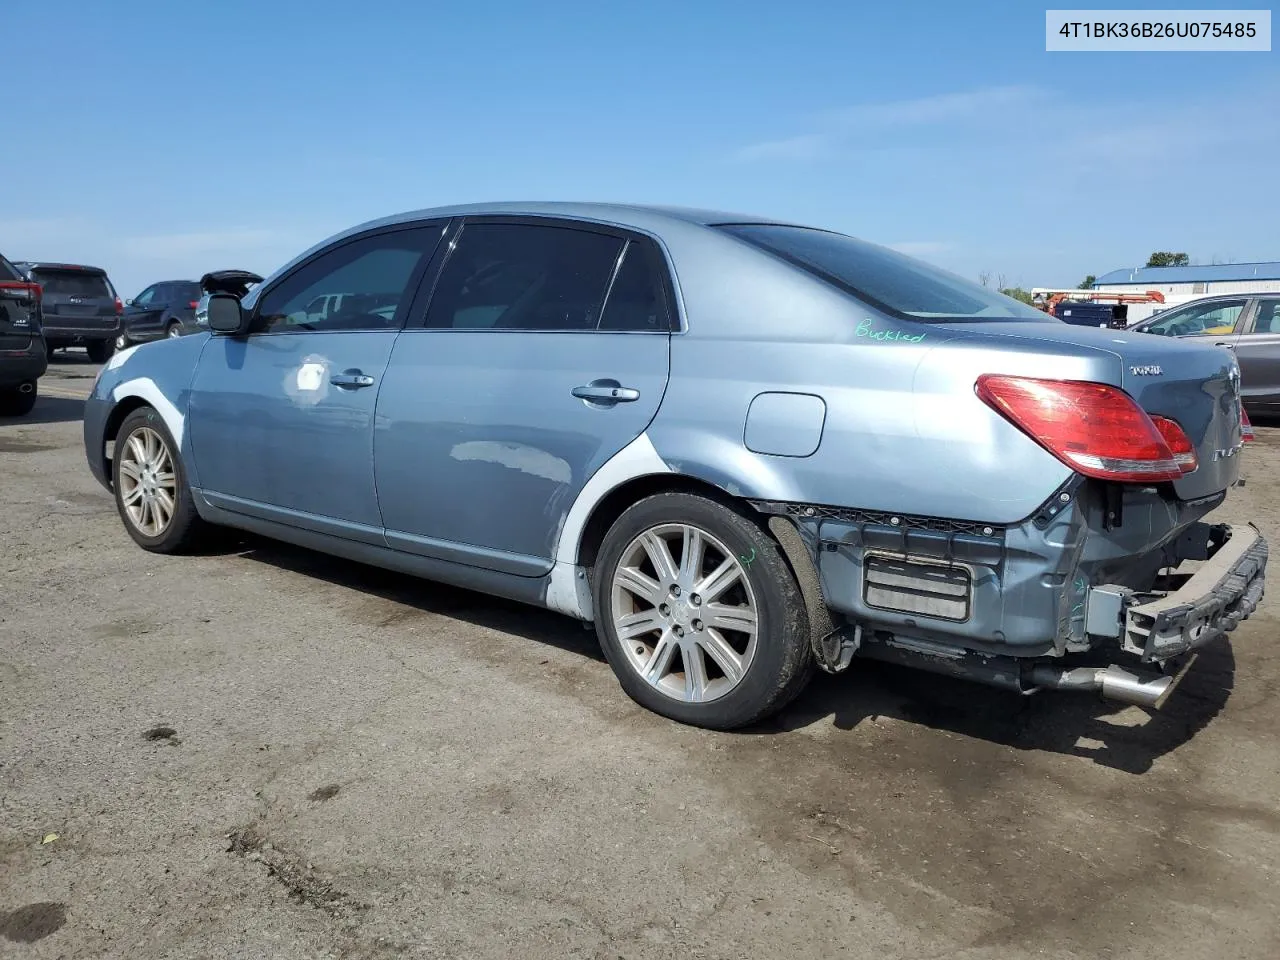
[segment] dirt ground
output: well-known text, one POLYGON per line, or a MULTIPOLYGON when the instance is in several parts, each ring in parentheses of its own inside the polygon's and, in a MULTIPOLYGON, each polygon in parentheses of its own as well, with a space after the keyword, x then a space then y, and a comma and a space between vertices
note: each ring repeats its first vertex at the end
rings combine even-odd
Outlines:
MULTIPOLYGON (((884 665, 858 663, 848 676, 819 679, 781 719, 748 733, 716 734, 678 726, 635 707, 620 691, 588 631, 554 615, 253 539, 218 555, 163 559, 137 549, 84 464, 78 415, 93 367, 61 361, 45 379, 35 417, 0 425, 0 957, 198 957, 733 958, 1268 958, 1280 957, 1280 656, 1274 600, 1224 644, 1207 650, 1161 713, 1118 707, 1081 695, 1019 697, 884 665)), ((1273 543, 1280 539, 1280 429, 1262 429, 1224 516, 1257 521, 1273 543)))

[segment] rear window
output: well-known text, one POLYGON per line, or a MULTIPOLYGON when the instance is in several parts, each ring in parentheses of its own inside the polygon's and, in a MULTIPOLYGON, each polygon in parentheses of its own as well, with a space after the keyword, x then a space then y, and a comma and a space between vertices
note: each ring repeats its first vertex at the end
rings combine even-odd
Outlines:
POLYGON ((805 227, 754 224, 722 224, 720 228, 790 262, 886 312, 903 318, 931 322, 997 319, 1043 321, 1051 319, 1044 312, 901 253, 847 236, 805 227))
POLYGON ((67 296, 111 299, 113 295, 104 274, 85 271, 37 269, 32 271, 34 278, 43 286, 45 296, 67 296))
POLYGON ((17 269, 4 257, 0 255, 0 281, 21 281, 24 279, 17 269))
POLYGON ((173 296, 174 300, 195 301, 201 297, 202 293, 199 283, 195 282, 183 282, 173 284, 173 296))

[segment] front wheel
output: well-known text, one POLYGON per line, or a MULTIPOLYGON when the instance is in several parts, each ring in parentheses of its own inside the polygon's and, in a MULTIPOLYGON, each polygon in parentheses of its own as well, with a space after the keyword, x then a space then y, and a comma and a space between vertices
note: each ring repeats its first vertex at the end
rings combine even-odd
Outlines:
POLYGON ((596 628, 604 653, 625 691, 639 704, 676 721, 716 729, 731 729, 757 722, 780 710, 800 692, 812 673, 807 617, 800 589, 776 542, 756 522, 713 500, 690 494, 670 493, 650 496, 625 511, 605 537, 593 577, 596 628))
POLYGON ((130 346, 132 342, 127 333, 122 332, 115 340, 115 351, 122 351, 130 346))
POLYGON ((105 363, 110 357, 113 351, 114 341, 106 340, 95 340, 89 342, 86 347, 87 353, 91 362, 96 363, 105 363))
POLYGON ((128 533, 145 550, 160 553, 179 553, 197 546, 207 533, 207 524, 198 516, 174 439, 154 408, 142 407, 127 416, 117 434, 112 457, 113 487, 118 510, 128 533))

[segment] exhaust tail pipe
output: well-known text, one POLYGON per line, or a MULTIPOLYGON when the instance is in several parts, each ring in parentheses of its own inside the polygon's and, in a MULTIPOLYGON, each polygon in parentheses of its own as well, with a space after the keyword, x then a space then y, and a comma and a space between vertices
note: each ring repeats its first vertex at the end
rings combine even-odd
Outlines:
POLYGON ((1151 679, 1144 679, 1116 665, 1098 668, 1088 667, 1065 669, 1050 665, 1038 665, 1031 670, 1031 681, 1038 687, 1047 689, 1089 691, 1099 692, 1105 699, 1151 708, 1160 708, 1185 671, 1185 667, 1177 676, 1161 676, 1151 679))
POLYGON ((35 382, 27 381, 20 384, 17 389, 20 394, 30 394, 34 392, 36 388, 35 382))

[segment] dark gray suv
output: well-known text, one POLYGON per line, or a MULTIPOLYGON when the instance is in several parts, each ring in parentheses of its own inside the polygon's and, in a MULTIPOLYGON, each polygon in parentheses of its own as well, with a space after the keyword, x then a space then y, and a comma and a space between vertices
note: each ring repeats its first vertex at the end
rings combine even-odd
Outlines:
POLYGON ((86 347, 90 359, 97 363, 104 362, 113 352, 115 341, 121 330, 124 307, 105 271, 100 267, 50 262, 19 262, 15 265, 24 272, 27 279, 40 285, 43 290, 42 306, 45 338, 48 354, 61 347, 77 345, 86 347))
POLYGON ((11 262, 0 255, 0 416, 27 415, 36 403, 38 377, 43 375, 47 367, 47 357, 41 329, 41 287, 26 278, 11 262))

